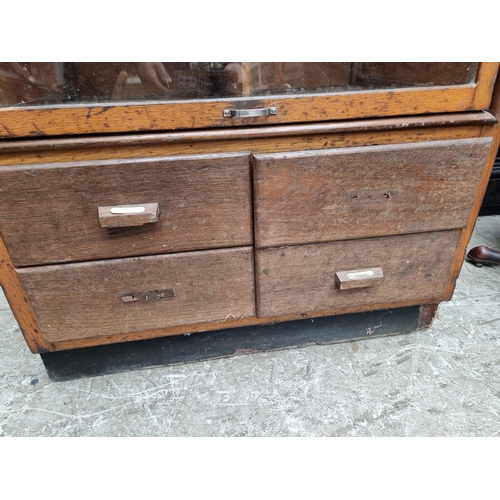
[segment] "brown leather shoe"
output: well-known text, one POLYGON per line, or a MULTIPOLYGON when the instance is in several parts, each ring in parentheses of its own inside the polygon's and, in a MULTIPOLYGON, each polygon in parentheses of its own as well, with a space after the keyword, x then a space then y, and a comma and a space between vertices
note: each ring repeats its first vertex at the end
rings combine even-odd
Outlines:
POLYGON ((480 265, 485 264, 492 265, 496 265, 500 264, 500 252, 485 246, 477 246, 470 250, 467 255, 467 259, 475 263, 480 265))

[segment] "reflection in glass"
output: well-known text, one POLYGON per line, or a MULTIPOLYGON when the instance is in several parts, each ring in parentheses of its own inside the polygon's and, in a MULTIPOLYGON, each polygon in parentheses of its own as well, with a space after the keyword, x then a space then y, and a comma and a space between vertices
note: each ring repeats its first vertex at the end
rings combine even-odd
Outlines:
POLYGON ((292 95, 414 87, 460 85, 474 83, 479 63, 343 63, 321 62, 296 63, 292 62, 278 63, 221 62, 161 63, 43 63, 0 63, 0 106, 15 106, 84 103, 129 102, 147 100, 162 101, 278 95, 292 95))

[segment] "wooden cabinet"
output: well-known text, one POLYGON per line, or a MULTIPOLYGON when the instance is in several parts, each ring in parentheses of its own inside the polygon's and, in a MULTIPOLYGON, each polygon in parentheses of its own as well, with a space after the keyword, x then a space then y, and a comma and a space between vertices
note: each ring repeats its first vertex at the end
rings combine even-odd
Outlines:
POLYGON ((429 307, 451 298, 499 144, 500 85, 496 83, 497 63, 195 63, 166 63, 156 67, 159 87, 146 78, 139 63, 88 66, 78 63, 54 64, 49 93, 39 81, 36 94, 22 75, 37 66, 9 67, 4 63, 0 88, 10 97, 0 106, 0 281, 30 348, 37 353, 216 329, 378 309, 419 305, 429 307), (20 102, 29 93, 31 102, 20 102))

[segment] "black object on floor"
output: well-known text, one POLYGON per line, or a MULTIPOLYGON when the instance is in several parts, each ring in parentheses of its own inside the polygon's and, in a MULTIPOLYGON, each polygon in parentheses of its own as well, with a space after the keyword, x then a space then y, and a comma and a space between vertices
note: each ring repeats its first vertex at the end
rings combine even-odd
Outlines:
POLYGON ((500 214, 500 151, 496 158, 490 178, 485 194, 479 214, 479 216, 498 215, 500 214))
POLYGON ((60 381, 161 366, 201 361, 210 359, 250 353, 320 344, 327 344, 357 339, 362 339, 397 333, 407 333, 417 329, 420 312, 419 306, 367 312, 262 325, 145 340, 41 354, 42 360, 51 380, 60 381))

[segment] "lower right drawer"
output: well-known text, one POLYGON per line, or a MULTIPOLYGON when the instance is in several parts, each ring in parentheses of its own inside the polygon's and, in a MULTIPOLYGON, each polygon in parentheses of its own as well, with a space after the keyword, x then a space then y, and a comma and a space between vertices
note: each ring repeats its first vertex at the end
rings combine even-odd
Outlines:
POLYGON ((415 234, 266 249, 256 251, 256 273, 257 315, 261 317, 317 311, 326 311, 351 307, 393 305, 398 302, 431 303, 441 301, 450 272, 461 230, 415 234))

